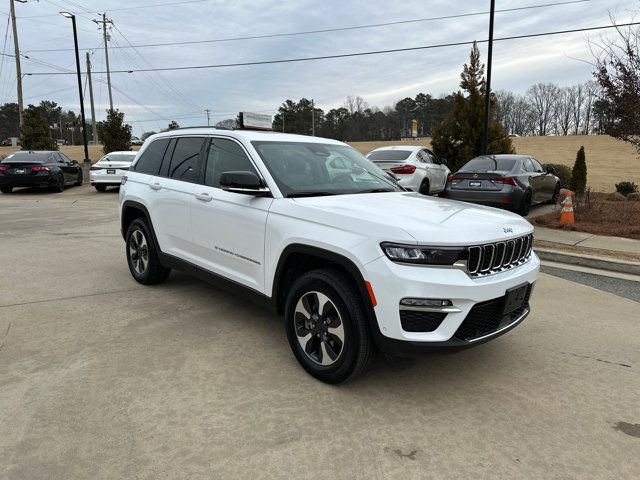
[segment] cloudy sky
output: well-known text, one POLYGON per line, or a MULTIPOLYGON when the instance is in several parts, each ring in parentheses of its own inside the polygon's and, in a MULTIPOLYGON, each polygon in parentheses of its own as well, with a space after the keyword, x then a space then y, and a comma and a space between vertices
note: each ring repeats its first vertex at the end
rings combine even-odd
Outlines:
MULTIPOLYGON (((75 71, 71 22, 57 13, 62 10, 76 13, 80 48, 89 49, 94 72, 105 70, 102 34, 93 21, 105 10, 112 23, 109 58, 112 70, 224 64, 351 53, 477 40, 487 38, 488 15, 473 15, 330 32, 230 41, 234 38, 358 26, 482 12, 488 10, 489 0, 384 0, 304 0, 286 1, 264 0, 49 0, 31 1, 16 4, 21 52, 30 57, 22 60, 22 73, 75 71), (121 47, 177 42, 196 42, 204 40, 225 40, 206 43, 130 48, 121 47)), ((213 122, 236 116, 234 112, 245 110, 273 113, 284 99, 312 98, 324 111, 341 105, 347 95, 361 95, 370 105, 382 108, 421 91, 437 96, 457 90, 461 65, 468 60, 469 46, 464 46, 305 62, 193 70, 141 73, 116 73, 112 75, 114 106, 124 111, 136 134, 162 128, 173 118, 182 125, 206 125, 205 108, 211 109, 213 122)), ((564 86, 589 80, 591 71, 588 39, 597 40, 603 32, 583 33, 499 42, 494 45, 493 88, 524 92, 532 83, 552 81, 564 86)), ((609 23, 609 12, 620 22, 639 18, 639 0, 593 0, 577 3, 496 13, 495 38, 541 32, 599 26, 609 23)), ((52 99, 67 109, 80 110, 75 75, 25 75, 23 83, 25 104, 52 99)), ((14 58, 3 56, 0 83, 0 103, 16 100, 14 58)), ((95 73, 93 80, 98 119, 103 118, 108 102, 105 74, 95 73)), ((13 43, 8 23, 8 1, 0 6, 0 38, 7 54, 13 54, 13 43)), ((563 0, 496 0, 497 10, 555 3, 563 0)), ((81 53, 81 68, 85 71, 85 49, 81 53)), ((482 59, 486 58, 486 44, 481 44, 482 59)), ((86 114, 90 116, 87 89, 86 114)))

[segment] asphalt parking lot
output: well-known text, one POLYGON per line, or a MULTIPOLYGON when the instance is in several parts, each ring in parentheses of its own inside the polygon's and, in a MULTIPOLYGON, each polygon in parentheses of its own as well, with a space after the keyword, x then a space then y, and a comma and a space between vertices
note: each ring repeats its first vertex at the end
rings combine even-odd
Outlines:
POLYGON ((176 272, 162 286, 142 287, 129 275, 117 220, 117 195, 114 190, 100 195, 87 185, 58 194, 22 191, 0 197, 0 479, 313 478, 637 478, 640 465, 640 303, 545 273, 540 276, 533 299, 533 313, 520 327, 494 341, 460 353, 419 358, 413 367, 394 373, 380 359, 368 374, 342 386, 327 386, 308 376, 291 355, 280 319, 250 304, 176 272))

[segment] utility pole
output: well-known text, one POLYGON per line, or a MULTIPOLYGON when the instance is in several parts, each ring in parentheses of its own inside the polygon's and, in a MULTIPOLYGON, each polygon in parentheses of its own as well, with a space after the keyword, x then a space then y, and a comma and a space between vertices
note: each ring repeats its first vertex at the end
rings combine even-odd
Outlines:
POLYGON ((99 25, 102 24, 103 34, 103 40, 105 52, 105 60, 107 76, 108 93, 109 99, 110 109, 113 110, 114 109, 113 104, 111 83, 108 50, 108 44, 109 36, 107 32, 107 24, 113 24, 112 20, 108 19, 107 18, 105 13, 102 14, 102 20, 94 20, 92 21, 99 25))
POLYGON ((95 145, 99 144, 98 143, 97 129, 96 122, 95 111, 93 91, 92 85, 90 56, 89 52, 86 52, 87 79, 89 88, 90 100, 91 111, 92 121, 92 137, 95 145))
POLYGON ((211 110, 209 109, 205 109, 204 112, 206 113, 207 119, 207 126, 210 126, 210 114, 211 110))
MULTIPOLYGON (((15 55, 16 71, 17 93, 20 132, 22 131, 23 123, 23 110, 24 112, 23 103, 22 80, 20 57, 20 53, 17 28, 15 10, 14 0, 10 0, 10 13, 12 24, 12 30, 13 34, 15 55)), ((26 0, 16 0, 22 3, 26 3, 26 0)))
POLYGON ((314 105, 314 101, 312 98, 311 102, 312 118, 312 136, 315 136, 315 112, 314 105))
POLYGON ((284 111, 282 114, 282 132, 285 133, 285 120, 284 111))
POLYGON ((488 51, 487 68, 487 75, 485 87, 484 123, 483 128, 483 133, 482 154, 486 155, 488 151, 489 135, 490 104, 491 84, 492 63, 493 41, 494 20, 495 8, 495 0, 491 0, 489 31, 488 51))

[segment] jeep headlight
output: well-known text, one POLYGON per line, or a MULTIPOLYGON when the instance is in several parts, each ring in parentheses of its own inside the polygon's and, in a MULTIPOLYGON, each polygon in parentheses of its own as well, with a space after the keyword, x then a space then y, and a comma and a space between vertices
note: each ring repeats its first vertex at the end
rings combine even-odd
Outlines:
POLYGON ((387 257, 394 262, 433 265, 452 265, 465 257, 466 249, 459 247, 437 247, 406 245, 387 243, 382 243, 381 247, 387 257))

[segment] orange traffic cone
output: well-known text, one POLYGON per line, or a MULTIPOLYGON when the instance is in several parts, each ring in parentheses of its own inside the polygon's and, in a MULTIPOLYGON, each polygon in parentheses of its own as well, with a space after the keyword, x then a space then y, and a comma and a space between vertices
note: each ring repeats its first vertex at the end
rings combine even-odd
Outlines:
POLYGON ((574 225, 574 216, 573 203, 572 199, 573 193, 569 191, 566 196, 562 203, 562 210, 560 220, 560 225, 574 225))

